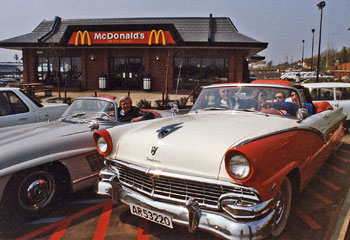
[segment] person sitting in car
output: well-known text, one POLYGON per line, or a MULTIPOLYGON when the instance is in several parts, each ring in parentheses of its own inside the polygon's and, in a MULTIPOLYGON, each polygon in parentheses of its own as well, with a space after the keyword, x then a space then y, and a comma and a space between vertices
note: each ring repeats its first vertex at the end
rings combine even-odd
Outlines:
POLYGON ((215 104, 216 107, 227 109, 234 109, 236 104, 236 102, 235 98, 232 97, 232 93, 231 89, 227 88, 224 88, 219 90, 220 96, 217 100, 215 104))
POLYGON ((285 93, 282 91, 278 91, 280 92, 276 92, 274 100, 276 103, 277 101, 284 102, 286 98, 286 97, 285 93))
POLYGON ((133 106, 132 105, 132 101, 130 97, 128 96, 122 96, 120 100, 120 105, 118 109, 118 121, 123 122, 135 122, 143 120, 154 119, 154 117, 153 113, 144 111, 137 107, 133 106))

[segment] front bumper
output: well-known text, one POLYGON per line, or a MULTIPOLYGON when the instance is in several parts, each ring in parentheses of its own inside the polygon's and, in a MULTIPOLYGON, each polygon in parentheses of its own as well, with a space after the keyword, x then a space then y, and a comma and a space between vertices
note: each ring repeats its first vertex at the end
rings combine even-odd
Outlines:
MULTIPOLYGON (((261 206, 265 206, 264 213, 263 215, 257 218, 249 219, 235 219, 223 211, 217 211, 202 209, 199 208, 194 198, 189 200, 186 205, 165 202, 154 200, 137 192, 131 190, 122 186, 118 179, 116 174, 108 182, 104 181, 99 181, 96 186, 95 190, 97 194, 112 196, 113 201, 117 203, 122 202, 128 205, 133 204, 151 210, 158 212, 161 212, 172 217, 172 222, 180 225, 187 226, 190 232, 193 232, 198 229, 206 231, 223 238, 230 239, 260 239, 269 235, 274 227, 276 213, 273 207, 273 199, 259 204, 261 206)), ((249 209, 253 211, 260 208, 249 209)))

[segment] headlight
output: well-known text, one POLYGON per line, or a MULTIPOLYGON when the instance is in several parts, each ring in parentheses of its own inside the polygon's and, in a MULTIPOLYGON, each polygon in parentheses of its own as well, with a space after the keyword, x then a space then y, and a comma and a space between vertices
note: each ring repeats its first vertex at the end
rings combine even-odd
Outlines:
POLYGON ((97 147, 101 153, 102 151, 104 154, 107 150, 108 145, 107 144, 106 140, 102 137, 99 137, 97 141, 97 147))
POLYGON ((251 173, 251 165, 249 161, 244 155, 239 153, 235 153, 233 156, 229 157, 230 158, 226 160, 226 169, 227 171, 231 176, 232 177, 237 180, 243 180, 249 177, 251 173))
POLYGON ((93 137, 95 141, 96 145, 97 151, 105 157, 112 152, 113 148, 113 144, 112 139, 109 133, 106 129, 104 129, 94 132, 93 137))

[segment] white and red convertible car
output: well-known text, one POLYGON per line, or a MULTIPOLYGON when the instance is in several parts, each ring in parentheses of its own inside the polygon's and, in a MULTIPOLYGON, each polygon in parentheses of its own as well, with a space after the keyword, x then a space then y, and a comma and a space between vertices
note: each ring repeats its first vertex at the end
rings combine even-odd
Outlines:
POLYGON ((93 134, 99 152, 105 156, 106 167, 101 170, 100 179, 97 185, 97 193, 111 196, 114 202, 122 202, 130 206, 131 213, 170 228, 175 224, 187 226, 190 232, 204 230, 223 238, 232 239, 260 239, 269 235, 278 236, 283 232, 289 216, 293 196, 302 190, 330 155, 340 144, 344 133, 343 124, 346 118, 341 109, 333 109, 328 103, 324 102, 313 105, 308 90, 289 86, 265 84, 224 84, 204 87, 192 109, 188 114, 165 118, 149 122, 142 122, 127 126, 100 130, 93 134))

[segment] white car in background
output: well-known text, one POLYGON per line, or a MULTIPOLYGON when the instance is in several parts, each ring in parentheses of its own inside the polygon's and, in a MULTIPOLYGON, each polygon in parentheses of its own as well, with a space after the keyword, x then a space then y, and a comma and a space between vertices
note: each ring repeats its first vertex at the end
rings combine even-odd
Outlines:
POLYGON ((309 73, 307 72, 287 72, 283 74, 282 74, 280 78, 282 80, 296 81, 297 79, 297 75, 299 75, 299 82, 303 77, 305 75, 309 73))
POLYGON ((24 93, 20 88, 0 88, 0 128, 3 127, 26 124, 30 123, 41 122, 56 120, 61 117, 61 116, 69 106, 66 104, 47 104, 43 105, 33 98, 24 93))
POLYGON ((347 116, 347 121, 350 121, 350 83, 334 82, 321 82, 317 83, 303 83, 302 85, 307 88, 308 88, 312 96, 313 102, 325 101, 329 102, 332 106, 337 108, 342 107, 344 112, 347 116))
POLYGON ((281 73, 280 79, 283 80, 295 80, 296 73, 299 73, 297 72, 286 72, 282 74, 281 73))
MULTIPOLYGON (((314 82, 316 80, 317 76, 317 72, 306 72, 306 73, 300 76, 300 80, 302 81, 306 81, 308 80, 314 82)), ((328 75, 326 75, 320 72, 319 75, 319 81, 332 80, 334 80, 334 76, 328 75)))

